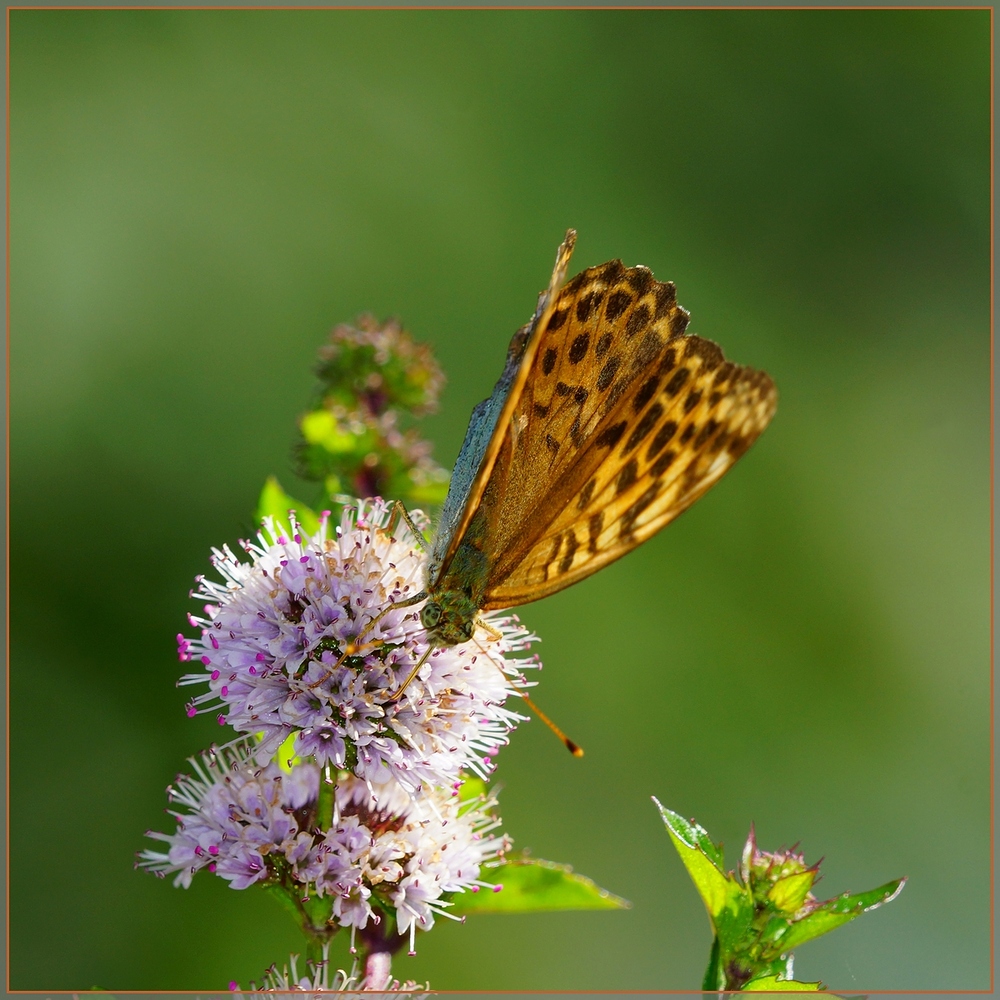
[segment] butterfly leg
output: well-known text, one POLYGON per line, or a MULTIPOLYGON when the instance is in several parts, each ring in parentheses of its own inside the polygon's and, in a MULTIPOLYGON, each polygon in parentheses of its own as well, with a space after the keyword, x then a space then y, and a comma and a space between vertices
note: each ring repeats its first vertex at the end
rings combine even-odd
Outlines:
POLYGON ((498 630, 493 627, 483 619, 480 618, 475 621, 476 626, 481 628, 488 633, 489 637, 495 641, 499 641, 503 638, 503 634, 498 630))
POLYGON ((355 639, 349 642, 333 668, 316 681, 309 685, 310 691, 323 683, 332 675, 333 671, 339 668, 348 657, 355 656, 366 652, 383 644, 384 640, 378 639, 366 643, 360 642, 367 633, 371 631, 382 618, 391 611, 411 606, 427 598, 426 592, 422 591, 412 597, 405 600, 387 605, 369 621, 355 639))
POLYGON ((387 699, 388 702, 393 702, 399 699, 408 686, 416 676, 419 671, 430 655, 434 647, 429 646, 400 687, 392 694, 387 699))
POLYGON ((425 600, 428 596, 426 592, 422 590, 415 595, 404 600, 387 605, 376 615, 371 619, 358 635, 358 639, 363 638, 385 615, 394 610, 411 606, 425 600))
POLYGON ((393 506, 391 516, 386 528, 387 533, 392 537, 401 520, 406 524, 420 547, 425 550, 430 549, 430 543, 414 523, 404 504, 397 500, 393 506))

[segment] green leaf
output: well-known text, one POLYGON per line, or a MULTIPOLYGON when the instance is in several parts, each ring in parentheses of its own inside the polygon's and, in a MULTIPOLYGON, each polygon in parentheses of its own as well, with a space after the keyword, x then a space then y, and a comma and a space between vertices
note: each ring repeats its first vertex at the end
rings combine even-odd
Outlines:
POLYGON ((747 892, 735 878, 724 873, 722 852, 710 839, 706 831, 697 824, 686 820, 678 814, 662 806, 654 796, 653 800, 658 808, 676 849, 703 899, 713 923, 725 947, 752 917, 752 906, 746 898, 747 892))
POLYGON ((725 986, 725 975, 720 963, 720 945, 718 935, 714 935, 709 962, 703 979, 702 988, 703 992, 713 992, 723 990, 725 986))
POLYGON ((754 978, 743 985, 742 992, 813 992, 824 991, 822 982, 809 983, 793 980, 788 980, 772 975, 767 975, 754 978))
POLYGON ((597 886, 591 879, 573 872, 570 866, 539 859, 513 858, 506 862, 489 868, 482 874, 504 887, 498 893, 485 888, 476 893, 466 892, 454 894, 449 912, 457 915, 476 913, 521 913, 578 910, 613 910, 629 908, 630 903, 597 886))
POLYGON ((282 531, 292 533, 288 516, 289 510, 294 510, 299 523, 308 535, 315 533, 319 525, 319 519, 315 512, 306 504, 293 498, 286 494, 275 477, 271 476, 266 481, 259 498, 256 514, 258 522, 268 515, 273 518, 277 527, 282 531))
POLYGON ((341 428, 333 414, 329 410, 322 409, 305 414, 299 424, 306 443, 319 445, 329 452, 335 454, 350 453, 357 448, 357 436, 341 428))
MULTIPOLYGON (((298 730, 294 731, 283 741, 275 755, 275 760, 283 771, 290 774, 293 768, 303 762, 304 758, 300 757, 294 753, 294 746, 298 730)), ((264 736, 263 732, 255 735, 258 740, 262 740, 264 736)))
POLYGON ((467 774, 463 776, 462 784, 459 789, 459 801, 464 802, 468 800, 486 796, 487 790, 487 786, 484 780, 476 776, 467 774))
POLYGON ((713 843, 707 832, 695 822, 684 819, 681 815, 666 808, 654 797, 652 797, 669 831, 689 848, 698 848, 713 864, 719 871, 724 871, 724 859, 721 847, 713 843))
POLYGON ((824 902, 802 919, 792 924, 787 934, 778 941, 783 952, 787 952, 807 941, 812 940, 854 919, 861 914, 893 899, 901 890, 907 879, 901 878, 869 891, 855 894, 847 893, 824 902))

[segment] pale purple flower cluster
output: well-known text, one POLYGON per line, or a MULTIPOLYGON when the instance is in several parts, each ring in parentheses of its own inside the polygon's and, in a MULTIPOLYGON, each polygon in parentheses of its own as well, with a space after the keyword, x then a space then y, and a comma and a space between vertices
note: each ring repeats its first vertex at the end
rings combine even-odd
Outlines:
POLYGON ((510 844, 505 836, 494 834, 501 822, 491 813, 496 801, 482 797, 462 801, 453 789, 428 789, 413 798, 397 785, 383 789, 387 794, 376 801, 366 784, 355 776, 341 771, 332 785, 321 786, 321 768, 312 762, 294 763, 287 771, 275 762, 259 767, 248 744, 192 759, 193 773, 179 776, 168 797, 185 811, 172 811, 178 825, 174 834, 151 832, 147 835, 168 845, 165 851, 149 849, 140 853, 138 864, 163 877, 174 873, 174 884, 187 887, 198 870, 207 869, 226 879, 233 888, 245 888, 257 882, 285 887, 297 898, 313 893, 332 899, 332 923, 358 930, 379 919, 378 910, 394 913, 397 933, 410 935, 411 952, 415 930, 432 928, 436 915, 446 915, 448 893, 497 887, 479 878, 482 864, 501 856, 510 844), (329 798, 330 822, 319 827, 322 787, 329 798))
MULTIPOLYGON (((300 965, 300 955, 290 954, 289 962, 280 968, 275 963, 265 971, 261 984, 250 982, 250 991, 254 993, 289 993, 306 992, 315 994, 329 992, 351 993, 355 994, 359 991, 421 995, 427 993, 428 987, 410 980, 402 982, 388 974, 361 974, 356 962, 350 972, 332 969, 329 956, 329 941, 322 946, 322 958, 317 961, 308 960, 300 965)), ((241 987, 233 981, 229 986, 232 992, 237 993, 241 987)))
POLYGON ((326 515, 312 537, 293 524, 293 537, 286 537, 267 519, 255 543, 243 543, 250 561, 240 561, 228 547, 213 552, 213 563, 223 582, 199 578, 195 596, 206 601, 204 617, 190 616, 202 634, 193 640, 178 635, 180 659, 200 665, 179 682, 208 687, 189 702, 188 713, 216 712, 220 723, 261 740, 255 754, 265 764, 289 735, 295 733, 295 753, 353 771, 372 786, 398 782, 414 795, 422 785, 451 785, 464 769, 485 777, 492 768, 491 758, 523 716, 505 707, 506 699, 526 684, 521 669, 537 665, 535 658, 506 659, 504 653, 525 650, 533 639, 512 617, 486 616, 500 640, 482 634, 460 646, 435 649, 400 697, 393 697, 427 649, 427 635, 419 620, 419 606, 391 610, 371 625, 387 606, 412 596, 421 588, 425 557, 403 523, 391 537, 387 530, 391 510, 377 499, 346 510, 339 529, 329 538, 326 515))
POLYGON ((241 561, 230 549, 214 550, 212 561, 222 581, 199 578, 195 595, 205 602, 203 616, 190 619, 201 635, 178 639, 181 660, 198 665, 179 683, 206 687, 189 702, 188 713, 213 712, 241 736, 193 761, 193 773, 180 776, 169 792, 176 832, 148 834, 167 847, 140 853, 137 864, 186 888, 203 868, 225 879, 236 890, 260 883, 280 889, 295 906, 323 899, 321 935, 345 926, 365 937, 386 933, 411 938, 447 912, 451 893, 501 888, 479 879, 482 864, 502 857, 510 842, 499 834, 493 799, 461 797, 464 775, 488 776, 495 753, 522 717, 504 705, 528 685, 521 671, 538 660, 504 656, 524 650, 534 639, 511 617, 487 616, 490 628, 463 645, 432 649, 415 676, 411 672, 429 650, 418 606, 392 606, 419 592, 427 560, 404 521, 390 534, 391 507, 379 499, 348 508, 335 532, 324 512, 315 533, 306 533, 293 519, 287 535, 269 518, 241 561))

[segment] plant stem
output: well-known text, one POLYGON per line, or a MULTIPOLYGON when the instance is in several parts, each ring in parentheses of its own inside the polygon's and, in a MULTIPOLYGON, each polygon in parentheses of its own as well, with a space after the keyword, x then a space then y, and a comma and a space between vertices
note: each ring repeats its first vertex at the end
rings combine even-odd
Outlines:
POLYGON ((365 958, 365 973, 364 984, 366 989, 384 989, 388 987, 391 977, 391 953, 386 951, 370 951, 365 958))
POLYGON ((393 954, 402 947, 406 939, 395 932, 394 922, 383 917, 377 925, 370 921, 360 934, 364 953, 364 965, 365 971, 364 988, 369 989, 386 989, 391 981, 391 959, 393 954))

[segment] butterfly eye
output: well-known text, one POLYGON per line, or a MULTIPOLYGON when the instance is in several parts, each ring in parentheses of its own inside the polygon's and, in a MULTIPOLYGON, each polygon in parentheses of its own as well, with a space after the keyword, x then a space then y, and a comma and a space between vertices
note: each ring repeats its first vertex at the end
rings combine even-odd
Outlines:
POLYGON ((458 622, 455 624, 458 632, 462 637, 464 642, 471 639, 475 630, 475 622, 471 620, 458 622))
POLYGON ((433 629, 439 624, 442 614, 442 607, 437 603, 429 600, 420 611, 421 624, 428 629, 433 629))

